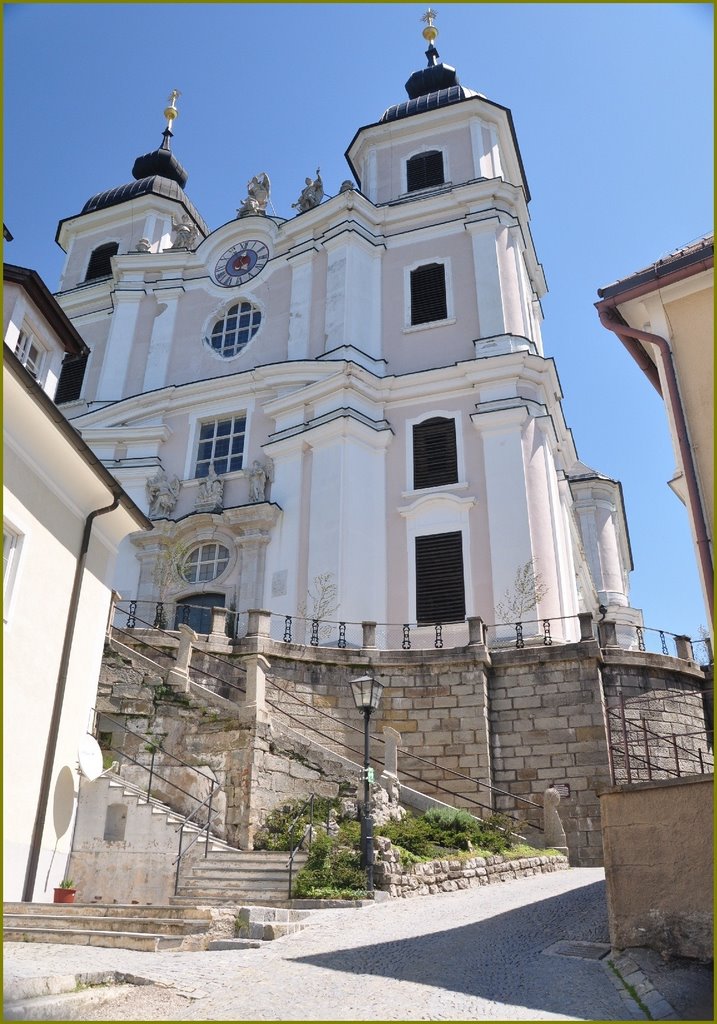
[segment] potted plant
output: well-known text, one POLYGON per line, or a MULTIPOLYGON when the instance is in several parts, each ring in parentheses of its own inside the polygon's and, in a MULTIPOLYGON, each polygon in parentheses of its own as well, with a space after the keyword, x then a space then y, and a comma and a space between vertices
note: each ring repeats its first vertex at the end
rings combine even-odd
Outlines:
POLYGON ((54 903, 74 903, 75 900, 76 890, 72 879, 65 879, 61 881, 59 887, 54 888, 54 903))

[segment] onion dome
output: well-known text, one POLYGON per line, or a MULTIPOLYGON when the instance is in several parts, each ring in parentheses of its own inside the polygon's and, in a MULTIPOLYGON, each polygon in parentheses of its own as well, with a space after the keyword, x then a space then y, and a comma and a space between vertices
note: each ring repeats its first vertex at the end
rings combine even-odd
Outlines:
POLYGON ((461 86, 455 68, 440 62, 438 52, 434 44, 439 32, 433 24, 436 14, 430 7, 421 20, 427 23, 422 34, 429 44, 425 54, 428 62, 426 67, 413 73, 405 84, 409 100, 386 109, 380 120, 380 124, 395 120, 431 109, 455 103, 477 95, 474 91, 461 86))
POLYGON ((173 136, 171 128, 172 122, 178 115, 176 100, 180 94, 174 89, 169 98, 169 106, 163 111, 168 123, 163 132, 163 141, 159 148, 136 158, 132 168, 133 181, 98 193, 90 198, 80 212, 86 214, 131 200, 143 195, 157 195, 180 202, 205 236, 209 234, 209 228, 183 190, 189 174, 171 151, 170 141, 173 136))

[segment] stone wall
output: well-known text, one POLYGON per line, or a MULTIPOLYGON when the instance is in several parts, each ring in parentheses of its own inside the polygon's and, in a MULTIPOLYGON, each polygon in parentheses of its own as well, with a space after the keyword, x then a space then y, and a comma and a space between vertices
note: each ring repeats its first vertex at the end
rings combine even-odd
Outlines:
POLYGON ((560 811, 572 863, 583 866, 602 864, 597 786, 610 782, 609 766, 600 674, 600 649, 595 641, 581 643, 493 653, 489 684, 489 697, 494 785, 512 794, 497 796, 497 807, 540 824, 541 810, 528 808, 515 797, 525 797, 540 803, 546 786, 562 786, 560 811))
MULTIPOLYGON (((700 691, 704 688, 704 675, 695 663, 663 656, 601 648, 596 640, 489 652, 477 641, 462 649, 390 651, 324 648, 281 643, 255 632, 241 641, 199 641, 192 654, 192 678, 234 700, 243 700, 244 667, 258 654, 266 658, 266 714, 276 733, 297 733, 361 765, 363 752, 362 720, 354 705, 348 681, 370 671, 386 685, 380 706, 371 721, 373 763, 379 772, 383 764, 382 729, 389 727, 400 732, 398 771, 400 781, 414 789, 482 816, 501 810, 515 817, 527 840, 539 845, 542 795, 549 784, 561 788, 561 810, 572 864, 589 866, 602 864, 598 788, 611 782, 606 704, 622 692, 627 707, 640 714, 642 708, 658 709, 662 721, 682 732, 703 726, 700 691)), ((237 767, 242 776, 228 781, 228 808, 239 807, 230 836, 245 845, 267 811, 302 787, 298 783, 325 783, 319 763, 303 764, 308 775, 301 780, 300 758, 313 757, 308 748, 292 759, 293 770, 282 773, 270 737, 260 730, 252 732, 253 759, 237 767)))
POLYGON ((699 778, 666 780, 605 788, 600 792, 610 934, 613 947, 650 946, 666 956, 682 956, 710 960, 713 956, 713 776, 699 778))
POLYGON ((376 888, 387 892, 393 897, 405 898, 459 890, 544 873, 567 869, 569 865, 566 856, 544 856, 528 857, 512 860, 501 855, 460 859, 437 860, 401 867, 399 852, 388 839, 377 837, 375 841, 376 853, 374 876, 376 888))

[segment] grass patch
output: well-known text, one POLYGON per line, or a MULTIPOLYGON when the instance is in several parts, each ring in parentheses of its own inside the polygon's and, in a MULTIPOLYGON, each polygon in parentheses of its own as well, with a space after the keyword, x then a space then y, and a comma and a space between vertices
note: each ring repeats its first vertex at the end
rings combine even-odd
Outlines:
POLYGON ((633 986, 626 982, 612 960, 607 960, 608 965, 620 982, 636 1003, 640 1009, 645 1015, 648 1020, 654 1020, 654 1019, 648 1008, 640 998, 633 986))

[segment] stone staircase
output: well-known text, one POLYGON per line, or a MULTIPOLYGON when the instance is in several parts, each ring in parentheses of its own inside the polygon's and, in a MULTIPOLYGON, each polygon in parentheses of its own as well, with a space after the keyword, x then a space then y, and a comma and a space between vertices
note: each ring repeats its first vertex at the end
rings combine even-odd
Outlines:
POLYGON ((3 941, 58 943, 111 947, 153 952, 161 950, 187 950, 206 948, 213 918, 209 908, 168 906, 100 905, 20 903, 6 903, 3 907, 3 941))
MULTIPOLYGON (((218 850, 211 845, 207 856, 198 859, 183 873, 177 893, 170 901, 173 905, 201 905, 206 904, 214 906, 245 904, 278 905, 287 903, 289 883, 288 852, 242 851, 227 847, 218 850)), ((307 854, 299 851, 294 857, 293 878, 306 862, 307 854)))

